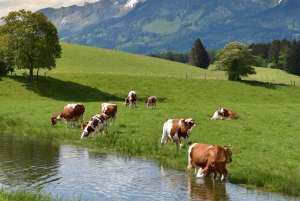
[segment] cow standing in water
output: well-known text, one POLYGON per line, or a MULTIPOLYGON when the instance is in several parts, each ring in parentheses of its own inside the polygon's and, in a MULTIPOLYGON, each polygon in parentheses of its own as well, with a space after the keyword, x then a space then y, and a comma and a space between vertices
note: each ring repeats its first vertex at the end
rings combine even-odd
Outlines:
POLYGON ((124 104, 130 108, 132 107, 136 107, 137 95, 135 91, 130 91, 128 95, 125 99, 125 103, 124 104))
POLYGON ((182 137, 185 141, 185 145, 186 144, 188 143, 188 139, 191 133, 193 127, 197 125, 195 122, 195 120, 191 118, 187 118, 189 119, 169 119, 164 123, 163 128, 162 136, 161 141, 162 149, 164 148, 164 144, 168 142, 169 139, 173 141, 176 145, 178 150, 182 147, 181 140, 182 137))
POLYGON ((117 106, 116 104, 108 103, 103 103, 101 107, 100 115, 102 113, 106 114, 108 118, 107 121, 107 127, 106 125, 107 130, 106 132, 108 133, 111 127, 114 123, 116 119, 117 113, 117 106))
POLYGON ((94 116, 87 122, 85 122, 85 126, 82 133, 81 138, 83 140, 87 139, 91 133, 93 138, 95 134, 99 132, 101 132, 101 136, 103 136, 104 130, 107 125, 107 121, 108 117, 106 114, 102 113, 103 114, 98 114, 94 116))
POLYGON ((157 98, 154 96, 150 96, 147 101, 147 109, 149 107, 153 108, 157 108, 156 107, 157 98))
POLYGON ((218 173, 219 173, 221 177, 221 181, 223 181, 226 177, 228 173, 227 169, 226 168, 226 163, 228 163, 232 162, 232 158, 231 157, 232 153, 230 149, 226 146, 222 147, 217 145, 212 145, 200 143, 194 143, 189 147, 188 152, 188 167, 187 167, 190 171, 194 168, 195 168, 195 172, 197 172, 197 176, 195 177, 203 177, 207 176, 212 172, 214 172, 214 178, 216 178, 217 174, 218 173))
POLYGON ((70 121, 71 123, 71 127, 74 128, 75 126, 75 122, 77 122, 80 120, 82 124, 83 122, 83 115, 85 111, 85 108, 83 104, 79 103, 76 103, 72 104, 68 104, 65 106, 64 107, 61 113, 51 118, 51 125, 55 125, 59 120, 64 120, 66 124, 66 129, 68 129, 68 125, 70 121))

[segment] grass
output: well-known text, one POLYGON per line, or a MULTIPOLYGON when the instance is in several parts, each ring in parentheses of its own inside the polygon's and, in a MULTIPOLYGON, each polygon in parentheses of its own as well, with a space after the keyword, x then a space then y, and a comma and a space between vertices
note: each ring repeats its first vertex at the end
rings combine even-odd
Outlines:
MULTIPOLYGON (((39 71, 40 76, 34 78, 34 82, 27 83, 26 78, 21 76, 24 70, 19 71, 14 75, 0 78, 0 104, 5 107, 0 107, 0 132, 11 133, 29 138, 41 140, 50 140, 56 143, 62 142, 84 147, 97 151, 120 154, 157 161, 167 167, 186 172, 187 162, 187 146, 177 152, 175 144, 168 142, 162 152, 160 141, 164 121, 168 118, 194 118, 198 125, 194 128, 190 138, 190 142, 202 142, 210 144, 228 145, 233 150, 233 162, 227 165, 228 171, 228 180, 233 183, 253 186, 290 195, 300 196, 300 181, 299 142, 300 120, 297 116, 300 112, 300 103, 299 99, 300 87, 270 84, 255 82, 230 82, 225 79, 212 80, 197 79, 198 75, 209 74, 215 76, 223 74, 211 67, 207 70, 201 69, 187 65, 149 57, 102 49, 62 43, 63 55, 57 62, 57 68, 50 71, 39 71), (85 141, 80 140, 81 132, 80 128, 65 130, 65 122, 60 122, 54 126, 50 126, 50 118, 60 112, 64 105, 72 102, 82 102, 86 108, 84 116, 86 120, 100 111, 100 107, 103 102, 110 102, 118 104, 118 116, 110 134, 101 138, 99 133, 94 140, 89 139, 85 141), (223 120, 212 121, 208 120, 219 107, 228 107, 240 114, 240 119, 229 121, 223 120), (129 109, 123 105, 124 99, 130 90, 135 90, 138 95, 137 108, 129 109), (157 109, 146 109, 145 99, 152 95, 158 96, 157 109), (192 79, 171 75, 173 74, 192 75, 192 79)), ((281 79, 299 82, 299 78, 273 69, 263 69, 256 76, 261 78, 268 77, 265 73, 282 76, 281 79)))

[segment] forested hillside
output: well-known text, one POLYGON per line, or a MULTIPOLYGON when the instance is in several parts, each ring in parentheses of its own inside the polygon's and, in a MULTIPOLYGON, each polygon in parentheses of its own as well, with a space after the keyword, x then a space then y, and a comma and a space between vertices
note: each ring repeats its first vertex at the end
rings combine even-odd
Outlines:
POLYGON ((210 1, 198 0, 177 1, 171 0, 151 0, 141 1, 131 8, 122 9, 121 4, 125 5, 126 1, 120 1, 119 5, 116 0, 102 0, 93 4, 87 3, 83 6, 55 9, 48 8, 40 10, 39 12, 44 12, 49 19, 51 19, 58 28, 61 40, 68 42, 124 51, 140 54, 153 54, 173 51, 182 53, 189 52, 195 40, 199 37, 207 49, 220 49, 230 42, 234 41, 238 41, 248 45, 252 43, 267 43, 275 39, 285 39, 289 40, 298 39, 300 33, 299 28, 300 14, 300 1, 296 0, 262 0, 258 1, 240 0, 232 0, 228 1, 214 0, 210 1))

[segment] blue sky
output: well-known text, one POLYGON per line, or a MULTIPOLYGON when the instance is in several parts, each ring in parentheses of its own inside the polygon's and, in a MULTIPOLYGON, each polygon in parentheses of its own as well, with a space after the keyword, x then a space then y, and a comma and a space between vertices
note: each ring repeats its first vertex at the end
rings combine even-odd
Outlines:
POLYGON ((0 17, 5 16, 7 16, 10 11, 17 11, 21 9, 29 10, 33 12, 34 12, 40 9, 50 7, 56 8, 65 7, 73 5, 83 6, 82 5, 86 2, 92 3, 100 0, 0 0, 0 17))

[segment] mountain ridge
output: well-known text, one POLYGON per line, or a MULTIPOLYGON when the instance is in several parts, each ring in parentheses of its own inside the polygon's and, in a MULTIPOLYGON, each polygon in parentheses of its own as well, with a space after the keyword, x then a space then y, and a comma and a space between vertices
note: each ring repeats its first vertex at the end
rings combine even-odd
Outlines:
POLYGON ((203 0, 189 0, 185 1, 175 0, 135 0, 131 1, 123 0, 101 0, 94 3, 86 3, 82 6, 63 7, 58 9, 48 8, 37 11, 42 12, 52 21, 57 28, 62 41, 85 45, 124 51, 133 53, 142 54, 162 53, 168 51, 185 52, 189 52, 195 40, 199 37, 207 49, 221 49, 228 43, 234 41, 239 41, 245 44, 256 43, 269 42, 273 39, 281 39, 285 38, 289 40, 298 39, 300 19, 297 14, 300 12, 300 3, 295 0, 232 0, 228 1, 214 0, 208 2, 203 0), (133 7, 125 7, 128 2, 132 3, 133 7))

